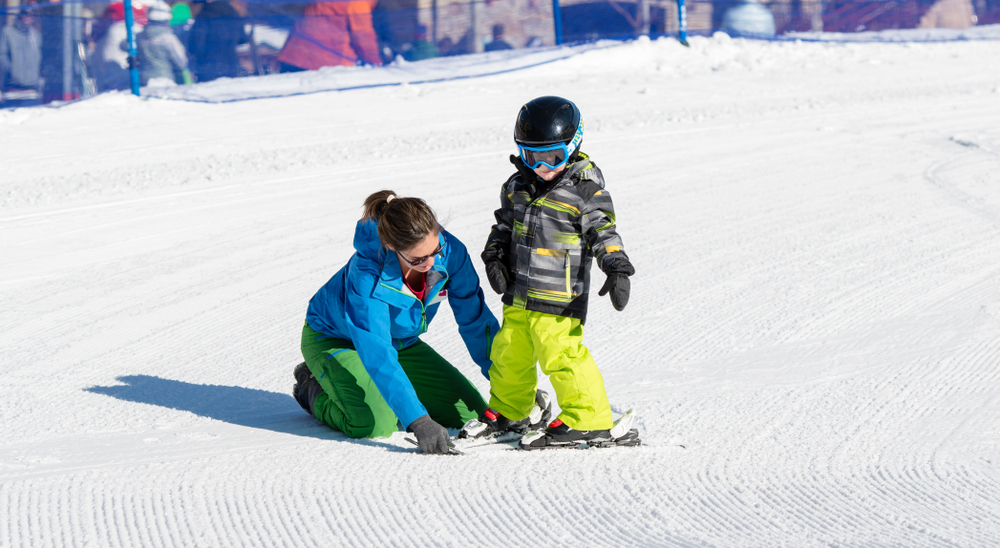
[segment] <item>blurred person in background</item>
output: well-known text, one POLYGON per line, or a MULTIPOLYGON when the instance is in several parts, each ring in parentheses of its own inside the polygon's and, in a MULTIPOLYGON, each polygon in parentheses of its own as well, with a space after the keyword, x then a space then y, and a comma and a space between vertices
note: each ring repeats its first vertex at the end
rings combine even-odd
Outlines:
POLYGON ((447 36, 438 41, 437 48, 440 56, 450 56, 456 54, 454 41, 449 37, 447 36))
POLYGON ((505 30, 504 25, 497 23, 492 28, 492 34, 493 38, 491 42, 485 45, 484 50, 488 52, 493 51, 509 50, 514 48, 504 40, 505 30))
POLYGON ((188 3, 183 1, 173 4, 172 9, 172 16, 169 24, 172 30, 187 51, 188 46, 188 39, 194 20, 191 9, 188 3))
POLYGON ((172 16, 171 7, 161 0, 157 0, 148 9, 148 25, 136 36, 141 84, 165 87, 176 85, 178 80, 185 84, 192 84, 192 78, 188 66, 188 60, 185 49, 178 38, 174 35, 169 26, 172 16))
MULTIPOLYGON (((119 0, 107 6, 102 16, 94 26, 93 33, 96 45, 89 63, 92 76, 95 80, 97 91, 103 91, 130 88, 128 57, 127 30, 125 20, 124 3, 119 0)), ((134 0, 132 4, 133 16, 133 34, 138 35, 147 23, 147 6, 134 0)))
POLYGON ((296 69, 315 70, 325 66, 351 66, 359 64, 378 66, 382 65, 377 38, 372 21, 372 12, 378 0, 336 0, 309 4, 298 21, 278 57, 283 72, 291 72, 296 69))
POLYGON ((35 12, 42 37, 41 79, 43 87, 42 92, 42 102, 59 101, 70 99, 71 90, 64 90, 64 53, 63 48, 64 8, 60 0, 54 0, 40 4, 35 12))
POLYGON ((40 76, 42 37, 37 25, 37 20, 31 8, 27 6, 25 10, 19 13, 12 25, 4 26, 0 31, 0 92, 0 106, 7 107, 30 106, 39 104, 41 97, 39 92, 40 84, 40 76))
POLYGON ((240 65, 236 46, 249 42, 244 26, 242 17, 228 1, 218 0, 204 3, 199 1, 202 7, 195 17, 188 39, 188 52, 190 59, 191 71, 198 82, 205 82, 224 77, 238 77, 240 73, 240 65))
POLYGON ((436 46, 428 40, 427 27, 424 25, 418 25, 416 30, 415 37, 411 48, 404 57, 408 61, 417 61, 434 58, 439 56, 439 52, 436 46))

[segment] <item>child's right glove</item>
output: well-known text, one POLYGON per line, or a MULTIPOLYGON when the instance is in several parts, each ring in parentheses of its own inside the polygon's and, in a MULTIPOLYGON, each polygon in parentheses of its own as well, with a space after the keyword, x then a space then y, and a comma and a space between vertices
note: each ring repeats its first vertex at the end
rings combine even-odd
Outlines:
POLYGON ((603 296, 610 292, 610 299, 615 309, 621 312, 628 303, 630 290, 630 282, 629 277, 636 272, 626 256, 618 256, 613 259, 611 263, 605 270, 607 276, 607 280, 599 291, 599 296, 603 296))
POLYGON ((485 249, 481 254, 481 258, 484 262, 487 278, 492 289, 498 294, 503 294, 511 279, 511 275, 505 263, 503 250, 497 246, 493 245, 485 249))

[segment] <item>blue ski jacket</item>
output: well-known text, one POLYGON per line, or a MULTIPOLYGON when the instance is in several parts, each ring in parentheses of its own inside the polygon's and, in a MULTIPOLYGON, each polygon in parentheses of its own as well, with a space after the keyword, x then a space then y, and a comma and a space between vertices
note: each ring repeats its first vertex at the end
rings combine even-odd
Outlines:
POLYGON ((306 320, 312 329, 325 335, 351 341, 374 384, 404 426, 427 412, 398 361, 397 351, 414 344, 427 329, 442 301, 449 302, 464 342, 473 360, 488 378, 492 340, 500 325, 485 303, 482 289, 466 248, 457 238, 443 229, 438 233, 442 250, 426 277, 427 290, 424 301, 420 301, 405 285, 395 252, 382 248, 376 230, 377 222, 363 219, 357 225, 354 239, 355 255, 310 299, 306 320))

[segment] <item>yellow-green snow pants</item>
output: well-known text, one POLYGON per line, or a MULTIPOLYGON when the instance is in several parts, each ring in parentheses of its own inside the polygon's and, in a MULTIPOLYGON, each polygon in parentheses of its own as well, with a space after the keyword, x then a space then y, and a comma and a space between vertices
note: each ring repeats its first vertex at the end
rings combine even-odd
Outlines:
POLYGON ((542 372, 550 377, 561 412, 558 418, 575 430, 596 430, 609 429, 614 425, 603 379, 589 350, 582 344, 583 332, 581 322, 577 319, 536 312, 505 305, 503 309, 503 324, 492 344, 490 378, 490 407, 512 420, 521 420, 530 414, 537 385, 536 362, 540 365, 542 372))
MULTIPOLYGON (((327 336, 313 330, 307 323, 303 329, 301 347, 303 356, 310 371, 324 390, 313 402, 314 416, 326 425, 353 438, 386 437, 398 430, 398 419, 378 390, 350 341, 327 336)), ((472 382, 427 344, 420 340, 398 352, 398 360, 431 418, 445 427, 460 428, 469 420, 478 417, 486 408, 486 403, 472 382)))

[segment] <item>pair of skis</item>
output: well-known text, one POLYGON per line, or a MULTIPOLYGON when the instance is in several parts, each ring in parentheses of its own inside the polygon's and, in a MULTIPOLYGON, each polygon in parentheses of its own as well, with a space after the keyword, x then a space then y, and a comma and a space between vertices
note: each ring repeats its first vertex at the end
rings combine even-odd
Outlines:
MULTIPOLYGON (((580 440, 565 442, 558 442, 545 437, 545 430, 539 430, 531 431, 525 434, 510 431, 498 433, 477 438, 464 438, 452 437, 449 454, 464 455, 466 450, 491 445, 518 442, 514 448, 522 450, 581 449, 619 447, 632 447, 641 445, 638 430, 632 427, 635 419, 634 411, 630 410, 617 420, 609 431, 609 436, 590 440, 580 440)), ((417 441, 407 436, 406 441, 414 445, 418 445, 417 441)))

